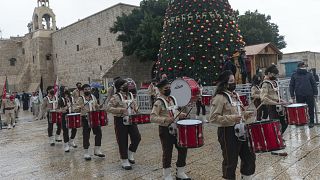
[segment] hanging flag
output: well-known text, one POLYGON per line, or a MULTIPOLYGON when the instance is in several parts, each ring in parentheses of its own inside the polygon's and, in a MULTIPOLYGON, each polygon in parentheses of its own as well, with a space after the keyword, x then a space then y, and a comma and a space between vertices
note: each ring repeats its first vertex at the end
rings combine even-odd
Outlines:
POLYGON ((57 75, 57 78, 54 84, 54 93, 56 97, 57 99, 59 95, 59 80, 57 75))
POLYGON ((8 84, 8 80, 6 75, 4 86, 3 88, 3 92, 2 99, 5 99, 6 97, 7 92, 9 92, 8 84))

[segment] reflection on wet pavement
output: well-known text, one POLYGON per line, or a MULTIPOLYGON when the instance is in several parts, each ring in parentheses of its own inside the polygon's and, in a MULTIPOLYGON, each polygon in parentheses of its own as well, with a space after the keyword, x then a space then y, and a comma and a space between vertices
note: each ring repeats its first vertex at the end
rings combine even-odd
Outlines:
MULTIPOLYGON (((70 153, 63 152, 63 143, 58 143, 53 147, 49 147, 46 128, 47 124, 46 120, 38 121, 32 121, 31 115, 27 113, 21 113, 19 120, 15 129, 11 130, 4 129, 0 131, 0 179, 112 179, 161 179, 162 173, 162 169, 161 158, 162 154, 158 132, 158 126, 155 124, 138 125, 142 136, 142 140, 135 157, 136 163, 131 171, 122 170, 120 163, 118 150, 112 121, 103 129, 102 150, 108 157, 102 158, 93 157, 92 161, 87 162, 83 160, 82 137, 82 129, 79 129, 76 137, 76 141, 79 147, 75 149, 71 149, 70 153)), ((263 153, 257 154, 256 172, 254 179, 320 179, 320 147, 320 127, 315 126, 312 130, 306 126, 289 126, 284 136, 287 146, 285 150, 290 154, 286 157, 275 156, 268 153, 263 153)), ((217 128, 210 124, 205 124, 205 145, 200 148, 188 150, 187 167, 187 173, 194 179, 221 179, 221 166, 222 156, 216 133, 217 128)), ((91 136, 91 145, 90 150, 93 155, 94 138, 91 136)), ((174 151, 172 165, 175 166, 176 154, 178 152, 174 151)), ((237 177, 240 178, 240 170, 237 168, 237 177)))

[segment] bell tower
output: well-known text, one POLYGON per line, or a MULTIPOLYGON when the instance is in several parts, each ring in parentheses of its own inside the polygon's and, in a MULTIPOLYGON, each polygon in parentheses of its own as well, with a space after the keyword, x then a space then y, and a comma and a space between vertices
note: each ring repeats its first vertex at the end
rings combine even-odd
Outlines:
POLYGON ((29 31, 34 32, 39 30, 52 31, 56 31, 56 19, 55 15, 50 7, 50 5, 49 0, 37 0, 37 5, 39 5, 35 8, 32 19, 32 25, 30 25, 29 30, 29 31))

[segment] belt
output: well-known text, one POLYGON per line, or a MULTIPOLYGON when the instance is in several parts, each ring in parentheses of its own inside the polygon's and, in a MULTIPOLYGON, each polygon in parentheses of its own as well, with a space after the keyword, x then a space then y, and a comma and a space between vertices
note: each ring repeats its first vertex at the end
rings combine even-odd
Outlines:
POLYGON ((13 110, 15 108, 13 107, 11 108, 3 108, 6 110, 13 110))

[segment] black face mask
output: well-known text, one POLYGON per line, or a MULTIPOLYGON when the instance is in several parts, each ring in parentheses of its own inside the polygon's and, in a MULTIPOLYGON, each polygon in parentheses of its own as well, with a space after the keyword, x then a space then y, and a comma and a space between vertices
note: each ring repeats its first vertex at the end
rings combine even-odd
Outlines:
POLYGON ((233 92, 236 88, 236 83, 228 83, 227 91, 228 89, 228 91, 233 92))
POLYGON ((91 93, 87 91, 85 92, 84 93, 85 96, 89 96, 91 93))
POLYGON ((50 95, 54 95, 54 91, 52 90, 50 91, 49 92, 50 95))
POLYGON ((124 92, 128 92, 128 86, 123 86, 122 88, 121 86, 121 91, 124 92))
POLYGON ((82 90, 82 87, 80 86, 77 87, 78 90, 82 90))
POLYGON ((278 79, 274 76, 272 76, 268 79, 273 80, 275 80, 278 79))
POLYGON ((69 91, 65 91, 65 95, 68 96, 70 96, 70 92, 69 91))
POLYGON ((169 96, 171 93, 171 89, 166 89, 168 90, 164 90, 164 94, 165 96, 169 96))

